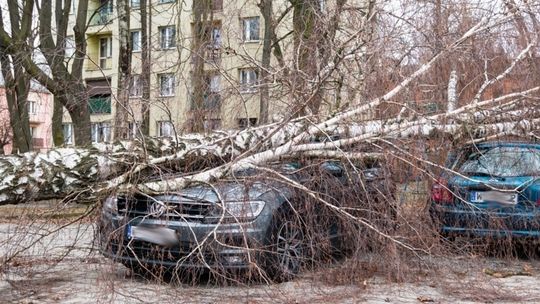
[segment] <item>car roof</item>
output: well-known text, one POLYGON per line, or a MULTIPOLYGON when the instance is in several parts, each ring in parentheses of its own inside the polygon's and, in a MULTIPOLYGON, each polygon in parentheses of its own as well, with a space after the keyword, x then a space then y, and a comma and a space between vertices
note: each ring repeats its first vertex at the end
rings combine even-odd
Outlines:
POLYGON ((503 147, 515 147, 530 148, 539 149, 540 151, 540 144, 538 143, 533 142, 517 141, 487 141, 489 142, 484 142, 476 144, 475 145, 476 147, 481 148, 503 147))

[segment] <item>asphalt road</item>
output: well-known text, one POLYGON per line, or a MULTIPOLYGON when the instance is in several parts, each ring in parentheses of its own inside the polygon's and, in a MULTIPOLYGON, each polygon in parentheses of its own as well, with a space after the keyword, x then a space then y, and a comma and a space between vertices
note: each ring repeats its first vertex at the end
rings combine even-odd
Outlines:
POLYGON ((61 224, 38 220, 26 224, 0 223, 0 303, 7 303, 419 303, 424 302, 447 303, 540 302, 540 260, 504 260, 466 256, 454 257, 426 257, 418 267, 402 269, 408 273, 403 282, 390 282, 387 276, 373 276, 366 279, 340 278, 340 284, 322 279, 325 271, 307 273, 295 281, 280 284, 266 285, 261 284, 249 286, 243 285, 218 286, 203 282, 196 285, 156 282, 134 276, 124 267, 102 257, 92 245, 94 232, 92 224, 74 224, 60 229, 61 224), (526 270, 527 276, 515 275, 499 279, 496 274, 507 273, 513 270, 526 270), (495 272, 495 276, 486 274, 486 269, 495 272))

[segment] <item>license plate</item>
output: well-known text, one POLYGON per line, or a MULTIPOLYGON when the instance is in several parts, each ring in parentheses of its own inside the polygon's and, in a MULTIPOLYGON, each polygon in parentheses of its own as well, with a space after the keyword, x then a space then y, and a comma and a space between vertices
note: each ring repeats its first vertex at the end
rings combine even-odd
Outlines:
POLYGON ((149 242, 155 244, 164 246, 171 247, 178 244, 179 240, 175 230, 165 227, 134 226, 128 225, 126 230, 127 238, 131 240, 139 240, 149 242))
POLYGON ((471 194, 470 201, 473 203, 494 202, 502 204, 511 205, 516 205, 518 201, 518 197, 517 193, 511 192, 489 191, 480 191, 476 192, 474 190, 471 194))

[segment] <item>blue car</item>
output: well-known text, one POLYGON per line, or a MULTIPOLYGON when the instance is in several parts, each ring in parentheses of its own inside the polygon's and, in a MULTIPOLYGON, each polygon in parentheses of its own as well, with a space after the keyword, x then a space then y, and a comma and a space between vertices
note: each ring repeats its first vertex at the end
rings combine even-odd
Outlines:
POLYGON ((469 146, 450 154, 446 165, 449 170, 445 171, 432 187, 430 212, 435 221, 439 223, 443 235, 478 236, 524 238, 540 238, 540 144, 517 142, 487 142, 469 146))

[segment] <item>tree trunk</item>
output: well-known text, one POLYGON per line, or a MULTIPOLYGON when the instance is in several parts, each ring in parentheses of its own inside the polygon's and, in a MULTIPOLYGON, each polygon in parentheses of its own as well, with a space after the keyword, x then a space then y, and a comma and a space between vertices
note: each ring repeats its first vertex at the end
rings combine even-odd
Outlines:
POLYGON ((131 48, 132 50, 130 39, 130 10, 128 0, 117 0, 118 21, 119 31, 118 39, 120 47, 119 49, 118 68, 118 79, 115 114, 114 139, 123 139, 127 138, 128 132, 129 107, 129 88, 131 76, 131 48))
POLYGON ((63 105, 57 96, 54 96, 53 106, 52 125, 52 132, 53 142, 55 147, 59 147, 64 145, 63 121, 64 107, 63 105))
MULTIPOLYGON (((66 96, 60 96, 60 98, 66 106, 67 111, 72 119, 75 144, 82 147, 86 146, 90 146, 92 142, 91 133, 91 123, 89 109, 87 102, 81 102, 81 100, 86 101, 88 97, 77 96, 77 93, 71 93, 66 96), (65 98, 71 98, 66 100, 65 98)), ((87 96, 86 91, 86 87, 81 84, 73 90, 77 91, 77 88, 84 93, 80 95, 87 96)))
POLYGON ((200 132, 204 131, 205 112, 204 105, 205 100, 208 94, 208 88, 206 84, 206 77, 204 67, 205 63, 206 49, 209 37, 209 29, 211 25, 211 0, 193 1, 193 11, 194 19, 193 23, 194 31, 192 51, 193 65, 192 71, 191 102, 191 111, 190 130, 193 132, 200 132))
POLYGON ((272 46, 272 35, 274 26, 272 17, 273 15, 273 0, 261 0, 258 5, 264 20, 264 28, 263 47, 261 63, 261 77, 260 96, 259 119, 259 124, 264 124, 268 123, 269 115, 269 101, 270 97, 269 86, 270 77, 272 46))
POLYGON ((141 114, 142 118, 141 127, 141 131, 143 135, 148 136, 150 135, 150 94, 151 64, 151 14, 148 14, 148 4, 149 6, 151 11, 151 0, 149 4, 147 0, 141 0, 140 3, 141 25, 141 39, 142 71, 141 75, 142 87, 141 114))

